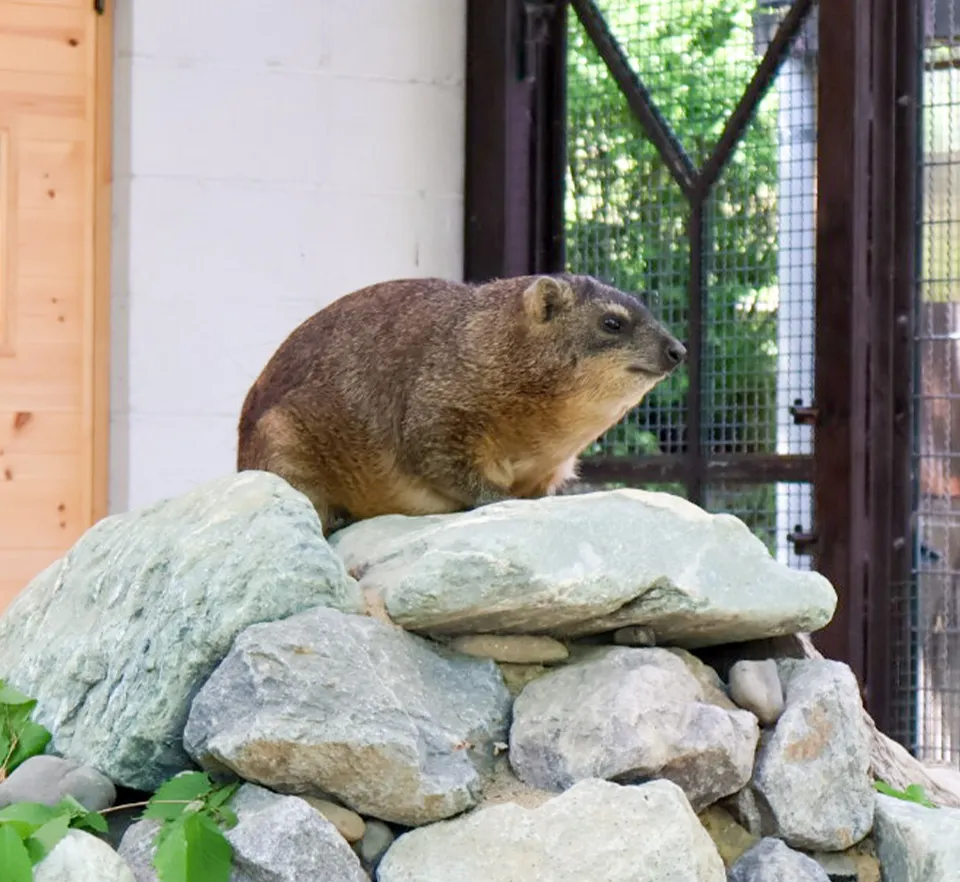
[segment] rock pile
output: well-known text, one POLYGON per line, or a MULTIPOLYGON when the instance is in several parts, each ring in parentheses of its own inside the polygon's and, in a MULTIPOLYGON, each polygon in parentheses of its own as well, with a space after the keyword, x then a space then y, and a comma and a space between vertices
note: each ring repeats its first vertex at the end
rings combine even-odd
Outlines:
MULTIPOLYGON (((960 811, 925 808, 875 794, 871 771, 871 738, 855 678, 842 663, 759 653, 757 642, 822 628, 833 616, 837 596, 822 576, 781 567, 741 522, 666 495, 627 490, 492 505, 470 513, 422 518, 387 517, 358 523, 325 540, 309 501, 272 474, 246 473, 210 483, 176 499, 101 522, 28 587, 0 620, 0 679, 38 699, 36 720, 51 729, 53 759, 24 765, 0 789, 49 802, 82 783, 90 800, 113 801, 112 785, 151 791, 174 773, 197 767, 245 782, 231 802, 240 822, 226 834, 234 849, 234 881, 423 882, 583 882, 768 882, 877 881, 882 863, 887 882, 939 882, 960 873, 960 811), (729 663, 716 669, 704 661, 719 650, 729 663)), ((127 828, 117 852, 96 857, 100 882, 152 881, 153 820, 127 828)), ((37 869, 67 860, 105 842, 73 833, 37 869)))

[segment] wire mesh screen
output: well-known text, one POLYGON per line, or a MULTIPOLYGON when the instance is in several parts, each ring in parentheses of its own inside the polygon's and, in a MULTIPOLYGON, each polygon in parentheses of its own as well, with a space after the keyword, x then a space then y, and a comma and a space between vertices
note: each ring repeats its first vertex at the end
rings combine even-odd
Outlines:
MULTIPOLYGON (((812 429, 793 424, 791 404, 810 405, 813 393, 816 67, 813 53, 806 50, 806 37, 797 41, 711 191, 705 207, 705 239, 701 265, 707 282, 703 306, 700 438, 688 438, 688 371, 682 370, 660 385, 588 452, 598 460, 675 455, 698 443, 707 457, 728 454, 811 454, 812 429)), ((653 311, 682 339, 688 334, 691 262, 688 201, 638 122, 576 15, 570 15, 568 42, 568 162, 565 212, 567 264, 572 271, 594 274, 628 291, 646 292, 653 311)), ((607 25, 694 164, 698 169, 708 158, 750 80, 787 4, 739 0, 598 0, 607 25)), ((746 485, 712 484, 705 487, 704 507, 740 514, 783 562, 807 566, 787 542, 788 533, 811 526, 811 493, 808 484, 760 483, 746 485)))
POLYGON ((898 680, 898 716, 908 743, 922 760, 960 766, 960 11, 957 3, 924 1, 920 9, 925 42, 923 63, 920 168, 920 241, 915 323, 916 372, 914 453, 916 489, 916 524, 913 583, 905 593, 898 612, 909 625, 906 665, 898 680))
MULTIPOLYGON (((677 337, 685 339, 690 258, 687 231, 689 205, 653 146, 642 134, 623 96, 575 16, 571 15, 568 40, 566 230, 567 263, 572 271, 593 274, 627 291, 648 293, 648 304, 677 337)), ((684 444, 687 373, 684 367, 661 384, 590 451, 621 457, 679 452, 684 444)), ((603 3, 610 25, 634 59, 651 49, 647 31, 637 29, 638 3, 603 3), (633 30, 624 35, 623 28, 632 22, 633 30)))

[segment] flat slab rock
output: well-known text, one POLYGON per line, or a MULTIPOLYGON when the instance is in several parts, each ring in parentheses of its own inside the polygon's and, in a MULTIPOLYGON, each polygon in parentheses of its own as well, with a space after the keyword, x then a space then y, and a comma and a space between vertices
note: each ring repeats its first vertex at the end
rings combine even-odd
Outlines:
POLYGON ((419 517, 385 516, 357 523, 334 534, 329 540, 364 590, 380 595, 390 617, 405 628, 441 634, 495 633, 545 633, 560 637, 593 634, 634 625, 647 626, 658 644, 697 647, 816 630, 829 623, 837 604, 836 592, 820 574, 790 569, 778 563, 745 524, 731 515, 713 515, 671 494, 626 489, 535 500, 509 500, 460 514, 419 517))
POLYGON ((278 619, 321 604, 353 612, 362 607, 358 587, 322 537, 320 522, 309 500, 273 474, 248 472, 208 482, 186 494, 133 512, 106 518, 87 531, 66 555, 35 578, 0 618, 0 670, 8 683, 39 701, 34 718, 53 732, 52 750, 98 769, 118 784, 151 791, 175 773, 193 765, 179 743, 192 695, 230 648, 235 636, 250 624, 278 619))
POLYGON ((897 882, 955 882, 960 879, 960 809, 946 808, 932 809, 903 800, 878 794, 877 799, 874 834, 878 854, 885 879, 897 882))
MULTIPOLYGON (((305 801, 296 797, 279 795, 251 784, 244 784, 229 802, 238 817, 237 825, 224 833, 234 850, 231 882, 370 882, 357 856, 333 825, 305 801)), ((128 828, 118 852, 134 870, 137 882, 159 882, 153 865, 154 841, 159 825, 155 820, 144 820, 128 828)))
POLYGON ((240 777, 283 792, 328 794, 360 814, 412 826, 448 817, 475 805, 481 795, 484 770, 492 767, 494 744, 506 740, 511 699, 495 663, 448 651, 427 640, 371 618, 317 608, 279 622, 248 628, 195 698, 184 734, 185 747, 201 766, 213 770, 228 768, 240 777))
POLYGON ((725 882, 725 869, 718 852, 679 788, 667 781, 655 781, 639 786, 622 786, 596 779, 582 782, 536 809, 527 809, 510 802, 482 809, 468 816, 420 828, 401 836, 389 850, 378 868, 377 882, 516 882, 520 880, 552 882, 725 882))
POLYGON ((699 680, 675 649, 617 647, 598 651, 583 661, 574 663, 529 682, 515 701, 510 739, 510 762, 521 781, 546 790, 563 790, 580 780, 599 778, 630 784, 654 778, 666 778, 681 787, 696 811, 740 790, 750 780, 759 733, 757 720, 752 713, 711 703, 713 690, 699 680))

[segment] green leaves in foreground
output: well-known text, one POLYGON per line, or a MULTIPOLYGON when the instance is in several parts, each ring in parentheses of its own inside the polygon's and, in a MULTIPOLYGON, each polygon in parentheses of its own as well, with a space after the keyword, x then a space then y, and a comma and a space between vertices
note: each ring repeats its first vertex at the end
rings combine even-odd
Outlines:
MULTIPOLYGON (((161 826, 155 841, 156 849, 153 862, 160 882, 229 882, 234 850, 221 832, 237 824, 236 814, 226 805, 240 784, 217 787, 205 773, 190 772, 179 775, 165 783, 146 804, 143 817, 161 821, 161 826)), ((71 828, 96 834, 108 832, 102 813, 90 812, 69 795, 52 807, 36 803, 20 802, 0 810, 0 878, 5 882, 32 882, 34 866, 44 859, 71 828)))
POLYGON ((154 866, 161 882, 229 882, 233 852, 221 829, 229 829, 237 823, 236 815, 226 804, 238 787, 239 783, 217 788, 205 773, 187 772, 168 780, 152 797, 144 813, 144 817, 160 820, 163 824, 155 840, 154 866))
POLYGON ((37 702, 5 684, 0 679, 0 781, 4 780, 17 766, 32 756, 43 753, 51 738, 51 733, 42 726, 32 721, 31 716, 37 702))
POLYGON ((107 832, 107 824, 99 814, 90 812, 71 797, 66 797, 54 806, 23 802, 14 804, 0 810, 0 868, 4 882, 33 882, 33 866, 43 860, 72 827, 98 833, 107 832))
MULTIPOLYGON (((187 772, 170 779, 147 802, 143 817, 162 822, 155 841, 154 866, 161 882, 229 882, 233 850, 221 831, 237 824, 236 814, 226 806, 240 783, 218 788, 204 772, 187 772)), ((95 833, 107 833, 107 825, 101 813, 90 812, 72 797, 66 797, 54 807, 33 803, 16 803, 0 811, 0 881, 5 882, 32 882, 34 866, 44 859, 72 828, 95 833)), ((32 720, 31 716, 37 702, 0 681, 0 782, 28 758, 43 753, 51 738, 50 732, 32 720)))
POLYGON ((911 784, 903 791, 897 790, 882 780, 878 780, 874 782, 874 786, 877 791, 885 795, 906 801, 915 803, 928 808, 937 808, 937 806, 930 800, 922 786, 918 784, 911 784))

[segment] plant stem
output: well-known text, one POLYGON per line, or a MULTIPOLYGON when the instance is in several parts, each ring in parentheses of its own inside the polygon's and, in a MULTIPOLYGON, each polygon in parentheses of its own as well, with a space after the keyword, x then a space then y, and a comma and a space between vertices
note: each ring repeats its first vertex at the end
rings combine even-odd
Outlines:
POLYGON ((188 805, 192 800, 154 800, 152 801, 145 801, 119 805, 100 810, 98 814, 103 815, 127 809, 147 807, 149 805, 188 805))

